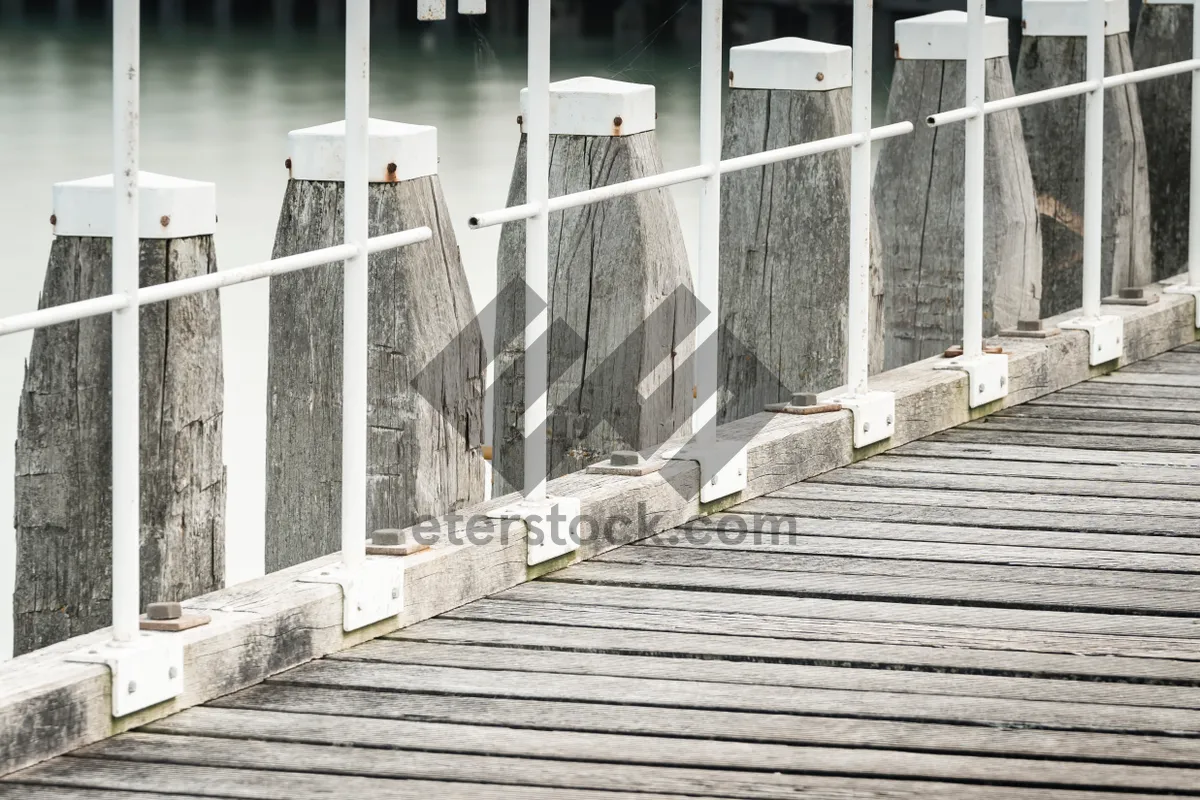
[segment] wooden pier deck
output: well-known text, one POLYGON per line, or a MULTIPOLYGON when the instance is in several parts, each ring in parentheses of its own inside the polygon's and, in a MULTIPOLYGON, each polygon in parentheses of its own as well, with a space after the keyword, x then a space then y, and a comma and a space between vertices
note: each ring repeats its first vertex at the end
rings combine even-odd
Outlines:
POLYGON ((173 798, 519 798, 784 797, 1067 800, 1200 795, 1200 344, 1194 344, 793 486, 271 678, 263 683, 0 780, 0 798, 130 800, 173 798))

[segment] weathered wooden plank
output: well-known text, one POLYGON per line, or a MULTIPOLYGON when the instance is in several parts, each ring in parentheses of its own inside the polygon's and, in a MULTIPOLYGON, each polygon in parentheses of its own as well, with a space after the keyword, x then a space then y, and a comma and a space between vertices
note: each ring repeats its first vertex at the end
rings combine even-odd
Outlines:
POLYGON ((1101 464, 1044 462, 977 458, 972 451, 962 452, 960 447, 959 458, 947 457, 907 455, 894 451, 842 469, 835 474, 860 470, 963 474, 963 457, 972 458, 971 475, 1047 479, 1049 486, 1057 485, 1057 481, 1102 481, 1109 492, 1121 496, 1120 491, 1164 491, 1179 499, 1200 499, 1200 493, 1187 490, 1194 488, 1195 471, 1186 467, 1159 466, 1134 468, 1101 464), (1111 490, 1114 485, 1121 487, 1116 491, 1111 490))
MULTIPOLYGON (((564 475, 606 458, 613 450, 650 448, 663 442, 687 425, 692 409, 692 359, 676 355, 690 349, 696 314, 686 250, 675 205, 668 190, 658 189, 550 214, 548 364, 552 379, 547 398, 550 414, 547 424, 549 478, 564 475), (638 397, 639 385, 647 378, 657 379, 647 398, 638 397)), ((494 485, 497 496, 519 489, 523 474, 524 430, 525 222, 503 226, 497 259, 497 301, 494 343, 494 485)), ((654 130, 627 136, 551 135, 549 160, 551 195, 567 194, 663 172, 662 158, 654 130)), ((521 136, 507 201, 514 206, 525 201, 527 139, 521 136)))
MULTIPOLYGON (((113 788, 132 791, 165 791, 173 795, 199 792, 200 796, 244 800, 325 800, 347 797, 428 800, 432 797, 451 800, 558 800, 666 800, 678 796, 647 793, 617 794, 604 791, 586 791, 536 786, 508 786, 464 781, 461 775, 454 781, 435 781, 323 772, 308 764, 289 764, 289 771, 267 761, 246 769, 190 764, 185 752, 167 763, 130 759, 127 754, 112 759, 68 757, 46 762, 9 779, 21 782, 9 784, 23 788, 31 784, 86 788, 113 788)), ((179 744, 194 744, 196 740, 180 739, 179 744)))
POLYGON ((1194 593, 1111 588, 1101 592, 1094 587, 1064 586, 1034 583, 972 581, 875 575, 845 575, 830 573, 625 563, 589 563, 577 570, 554 575, 552 580, 584 583, 601 581, 623 585, 725 591, 735 593, 767 593, 798 597, 821 597, 833 599, 868 599, 918 603, 983 604, 1008 608, 1149 614, 1189 617, 1200 615, 1195 608, 1194 593))
MULTIPOLYGON (((16 583, 13 594, 13 653, 18 655, 102 628, 111 621, 112 497, 111 317, 103 315, 34 331, 20 396, 15 468, 16 583)), ((181 600, 219 588, 225 581, 225 471, 222 454, 223 388, 219 297, 210 292, 146 306, 139 315, 140 365, 140 603, 181 600)), ((39 308, 45 308, 108 294, 111 290, 112 238, 58 236, 53 241, 39 308)), ((218 269, 212 235, 177 239, 144 239, 140 244, 139 285, 144 287, 208 274, 218 269)))
MULTIPOLYGON (((1148 658, 1196 660, 1200 645, 1190 639, 1123 635, 1093 635, 1030 630, 973 627, 954 617, 954 624, 935 625, 896 621, 883 622, 776 616, 741 612, 740 605, 731 609, 727 600, 718 606, 708 594, 695 601, 698 608, 633 608, 614 605, 555 602, 556 624, 597 628, 703 634, 750 636, 830 642, 862 642, 904 646, 965 648, 977 650, 1052 653, 1068 653, 1081 656, 1123 656, 1127 658, 1148 658)), ((540 602, 503 599, 480 600, 444 615, 440 619, 539 624, 544 624, 552 595, 543 595, 540 602)), ((992 653, 996 664, 1006 664, 1004 653, 992 653)), ((559 585, 560 594, 579 587, 559 585)))
POLYGON ((1076 531, 1035 530, 976 527, 966 524, 920 524, 869 519, 830 519, 817 516, 785 516, 777 514, 724 512, 690 522, 682 528, 657 535, 684 543, 718 541, 758 543, 789 537, 788 541, 803 541, 809 538, 843 540, 862 539, 916 543, 984 545, 1019 549, 1023 552, 1012 556, 1019 564, 1021 559, 1057 558, 1053 555, 1025 553, 1028 549, 1062 549, 1070 552, 1097 551, 1079 557, 1093 559, 1098 568, 1138 569, 1138 563, 1158 567, 1171 562, 1171 554, 1200 555, 1200 537, 1184 537, 1081 533, 1076 531), (1140 553, 1154 557, 1141 563, 1133 556, 1140 553))
POLYGON ((677 661, 673 680, 572 673, 569 679, 530 680, 531 673, 509 670, 464 668, 327 659, 305 665, 269 680, 276 683, 320 687, 373 689, 378 692, 427 693, 581 701, 735 711, 828 715, 907 721, 955 721, 978 725, 1013 725, 1135 733, 1193 735, 1200 731, 1200 714, 1194 710, 908 693, 840 690, 776 686, 765 692, 762 686, 686 680, 677 661))
POLYGON ((202 796, 195 794, 163 794, 156 792, 138 792, 103 789, 92 787, 79 787, 21 784, 0 782, 0 798, 19 798, 25 800, 192 800, 202 796))
MULTIPOLYGON (((963 165, 964 131, 963 126, 917 127, 911 135, 889 139, 881 145, 874 190, 885 269, 886 365, 887 369, 932 356, 961 339, 961 316, 963 237, 963 165)), ((1041 289, 1041 240, 1033 185, 1018 111, 991 114, 986 136, 985 203, 989 211, 984 224, 984 334, 989 335, 1014 325, 1018 318, 1036 317, 1041 289)), ((917 120, 957 106, 965 93, 965 61, 896 60, 888 102, 887 121, 917 120)), ((986 98, 994 100, 1014 95, 1008 58, 990 58, 985 65, 986 98)))
POLYGON ((1008 431, 1033 432, 1047 432, 1062 435, 1068 443, 1071 436, 1122 436, 1149 439, 1200 439, 1200 425, 1163 422, 1120 422, 1062 419, 1031 419, 996 415, 971 422, 959 427, 969 430, 984 430, 992 428, 1008 431))
MULTIPOLYGON (((1139 100, 1143 114, 1148 157, 1155 277, 1160 280, 1186 267, 1188 253, 1189 187, 1186 172, 1179 166, 1190 162, 1189 128, 1191 111, 1191 90, 1188 75, 1177 75, 1137 85, 1139 100)), ((1183 4, 1175 5, 1146 4, 1140 12, 1132 56, 1137 68, 1143 69, 1187 59, 1192 56, 1192 6, 1183 4)))
MULTIPOLYGON (((483 382, 487 356, 438 175, 391 183, 371 183, 369 189, 369 233, 374 236, 427 225, 434 233, 430 241, 371 255, 369 259, 367 505, 367 530, 403 527, 483 500, 482 450, 483 382)), ((341 545, 342 336, 329 334, 342 329, 343 279, 338 267, 321 267, 271 279, 267 390, 265 563, 267 573, 338 551, 341 545)), ((330 181, 290 180, 286 189, 272 256, 281 257, 343 242, 343 183, 330 181)))
POLYGON ((272 684, 263 684, 212 702, 216 707, 353 716, 357 718, 393 719, 504 726, 510 728, 668 736, 732 742, 832 745, 875 748, 898 747, 918 751, 986 753, 1040 757, 1051 751, 1061 757, 1092 760, 1119 759, 1126 763, 1200 764, 1200 740, 1180 737, 1027 729, 814 716, 672 708, 447 695, 411 694, 272 684))
MULTIPOLYGON (((1105 407, 1099 403, 1090 405, 1080 402, 1072 406, 1068 399, 1067 403, 1052 404, 1027 404, 997 412, 993 418, 1051 419, 1113 423, 1113 428, 1120 428, 1125 423, 1166 423, 1200 425, 1200 411, 1182 410, 1168 410, 1160 408, 1119 408, 1105 407)), ((1100 399, 1091 397, 1084 399, 1100 399)))
POLYGON ((1193 354, 1200 353, 1200 342, 1192 342, 1194 343, 1185 344, 1170 352, 1193 354))
POLYGON ((939 441, 967 444, 1004 444, 1038 446, 1054 446, 1075 449, 1110 450, 1126 450, 1164 454, 1180 453, 1200 454, 1200 447, 1195 439, 1165 438, 1143 438, 1119 435, 1091 435, 1005 430, 996 425, 982 429, 960 427, 937 434, 939 441))
MULTIPOLYGON (((1200 501, 1200 484, 1176 485, 1144 482, 1112 481, 1098 482, 1094 479, 1080 479, 1033 477, 1020 477, 1013 475, 954 473, 947 471, 915 471, 915 467, 904 471, 873 467, 875 461, 859 462, 865 466, 840 469, 811 479, 809 483, 940 490, 964 490, 1012 493, 1027 492, 1031 495, 1057 495, 1086 498, 1081 507, 1090 509, 1093 498, 1164 500, 1181 509, 1183 503, 1200 501)), ((1040 506, 1040 498, 1031 499, 1031 505, 1040 506)))
POLYGON ((1200 389, 1189 387, 1180 387, 1114 383, 1110 382, 1087 382, 1077 384, 1061 391, 1065 396, 1099 396, 1117 398, 1137 398, 1170 399, 1192 402, 1192 407, 1200 407, 1200 389))
MULTIPOLYGON (((624 567, 598 564, 587 573, 593 583, 571 583, 546 580, 527 583, 496 595, 497 599, 556 605, 562 603, 621 608, 652 608, 670 612, 697 611, 817 620, 828 620, 830 628, 837 629, 838 619, 875 623, 899 622, 927 626, 960 626, 1001 629, 1004 635, 1020 636, 1020 631, 1096 634, 1102 637, 1200 638, 1200 619, 1113 615, 1062 611, 1045 611, 974 606, 953 606, 862 600, 851 602, 824 598, 743 594, 694 588, 687 591, 624 585, 605 576, 629 577, 631 573, 624 567)), ((1152 646, 1148 640, 1124 646, 1152 646)))
POLYGON ((1128 365, 1122 368, 1122 372, 1163 374, 1164 375, 1183 375, 1200 376, 1200 359, 1189 361, 1164 361, 1160 359, 1146 361, 1128 365))
POLYGON ((667 764, 674 768, 711 768, 803 774, 849 774, 867 776, 944 779, 1046 785, 1163 789, 1190 789, 1200 773, 1188 769, 1089 763, 1086 782, 1079 780, 1079 765, 1054 761, 822 747, 818 748, 759 743, 733 747, 728 744, 691 739, 527 730, 386 720, 366 720, 354 717, 216 709, 195 709, 153 726, 152 733, 374 749, 412 753, 418 777, 429 752, 609 763, 622 773, 626 764, 653 766, 667 764))
MULTIPOLYGON (((927 456, 970 459, 974 461, 993 460, 1066 464, 1143 467, 1147 466, 1186 469, 1200 467, 1200 456, 1181 453, 1162 453, 1151 450, 1109 451, 1048 444, 1012 444, 1001 441, 992 443, 969 441, 978 438, 977 432, 968 435, 968 442, 954 441, 950 437, 941 436, 908 444, 892 452, 902 455, 923 457, 927 456)), ((1054 437, 1041 437, 1041 441, 1054 442, 1054 437)))
MULTIPOLYGON (((1019 566, 1171 573, 1200 574, 1200 555, 1144 552, 1145 548, 1131 547, 1130 551, 1079 548, 1070 549, 1075 543, 1068 537, 1059 537, 1054 548, 1049 541, 1042 546, 979 545, 929 541, 907 537, 886 539, 887 525, 873 537, 848 537, 779 532, 752 529, 754 518, 742 518, 736 528, 731 522, 731 515, 725 515, 724 525, 694 526, 686 530, 660 534, 630 546, 656 546, 783 553, 802 555, 931 561, 1019 566)), ((1151 584, 1154 579, 1146 575, 1143 580, 1151 584)))
MULTIPOLYGON (((1086 128, 1085 97, 1078 96, 1022 108, 1019 112, 1038 206, 1043 250, 1041 313, 1043 317, 1061 314, 1079 306, 1082 294, 1084 178, 1085 168, 1078 149, 1086 128)), ((1105 93, 1101 274, 1102 294, 1115 294, 1121 287, 1146 285, 1153 280, 1149 189, 1146 144, 1136 85, 1109 88, 1105 93)), ((1087 40, 1082 36, 1026 36, 1022 36, 1014 86, 1019 95, 1085 80, 1087 40)), ((1104 37, 1104 71, 1109 76, 1134 70, 1128 31, 1104 37)))
POLYGON ((850 642, 826 642, 719 634, 626 630, 453 618, 433 620, 329 658, 449 666, 494 666, 499 656, 505 668, 534 672, 570 672, 579 661, 586 673, 669 678, 680 662, 673 659, 694 659, 684 662, 689 679, 736 683, 984 696, 1191 708, 1200 708, 1200 690, 1185 686, 1198 677, 1194 651, 1190 660, 1067 655, 1009 650, 999 659, 995 650, 850 642), (1111 685, 1107 684, 1157 680, 1171 686, 1111 685), (1071 681, 1067 687, 1054 678, 1071 681))
POLYGON ((1066 407, 1127 409, 1151 413, 1158 411, 1200 413, 1200 390, 1191 398, 1141 396, 1125 393, 1065 390, 1057 393, 1033 400, 1021 407, 1049 407, 1062 406, 1066 407))
MULTIPOLYGON (((946 507, 960 507, 967 511, 984 508, 997 509, 1031 509, 1040 512, 1073 514, 1079 517, 1078 526, 1085 530, 1090 528, 1089 518, 1101 516, 1167 517, 1160 530, 1175 530, 1177 526, 1171 522, 1171 518, 1192 518, 1200 515, 1200 506, 1191 501, 1090 497, 1086 501, 1049 493, 1041 494, 1020 490, 1009 491, 1000 485, 989 491, 957 491, 949 489, 893 488, 872 485, 868 482, 858 482, 854 487, 818 484, 814 481, 783 488, 768 497, 773 498, 856 502, 863 503, 892 503, 946 507)), ((1152 520, 1149 524, 1158 525, 1160 520, 1152 520)))
POLYGON ((1200 374, 1173 374, 1155 371, 1122 370, 1094 378, 1095 382, 1105 384, 1109 383, 1200 388, 1200 374))
MULTIPOLYGON (((722 180, 720 288, 720 385, 727 393, 717 416, 721 423, 761 412, 767 404, 789 399, 792 391, 826 391, 844 383, 849 259, 850 150, 842 150, 730 174, 722 180)), ((821 91, 803 91, 733 88, 728 94, 722 153, 726 159, 851 132, 850 87, 821 91)), ((877 246, 870 261, 870 304, 872 371, 877 373, 883 362, 883 279, 877 246)))
POLYGON ((1106 595, 1108 589, 1140 589, 1167 593, 1157 599, 1183 611, 1195 611, 1200 615, 1200 602, 1185 602, 1178 606, 1173 603, 1183 599, 1174 594, 1194 591, 1198 580, 1193 574, 1023 566, 1010 566, 974 563, 847 557, 739 550, 718 550, 703 548, 625 547, 597 557, 598 562, 611 563, 709 567, 862 576, 884 576, 990 582, 1043 585, 1059 587, 1088 587, 1096 595, 1106 595))

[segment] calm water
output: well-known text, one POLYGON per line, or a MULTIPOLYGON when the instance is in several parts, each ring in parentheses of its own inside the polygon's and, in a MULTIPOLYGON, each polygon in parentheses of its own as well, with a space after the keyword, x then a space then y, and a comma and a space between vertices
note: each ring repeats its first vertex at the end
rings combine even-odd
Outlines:
MULTIPOLYGON (((171 35, 147 29, 143 40, 142 168, 218 184, 217 258, 224 269, 269 257, 284 187, 287 130, 343 118, 341 36, 216 33, 189 29, 171 35)), ((51 184, 110 172, 110 50, 107 29, 24 28, 0 33, 0 317, 36 308, 50 243, 51 184)), ((523 44, 470 38, 377 36, 373 42, 372 115, 439 127, 441 174, 476 304, 481 307, 494 293, 497 231, 469 232, 464 222, 471 213, 503 206, 519 134, 515 121, 524 74, 523 44)), ((232 583, 262 574, 267 286, 265 282, 222 290, 226 387, 225 458, 228 468, 227 580, 232 583)), ((659 135, 667 168, 686 166, 697 160, 698 61, 653 44, 625 52, 606 44, 583 46, 576 42, 555 51, 555 79, 587 74, 651 83, 658 87, 659 135)), ((13 451, 20 386, 31 335, 0 337, 0 659, 10 655, 14 546, 12 525, 13 451)), ((684 187, 675 192, 689 246, 693 247, 696 188, 684 187)))

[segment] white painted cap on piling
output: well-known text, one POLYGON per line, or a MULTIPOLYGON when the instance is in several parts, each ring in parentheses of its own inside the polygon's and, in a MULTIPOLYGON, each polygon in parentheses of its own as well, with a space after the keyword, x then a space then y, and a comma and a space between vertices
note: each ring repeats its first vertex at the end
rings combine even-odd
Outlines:
MULTIPOLYGON (((551 134, 598 136, 626 136, 654 130, 656 125, 655 86, 592 77, 579 77, 550 84, 549 100, 550 110, 549 128, 551 134)), ((523 120, 528 108, 528 88, 521 90, 520 101, 523 120)), ((522 133, 526 129, 522 121, 522 133)))
MULTIPOLYGON (((1023 35, 1034 36, 1086 37, 1089 24, 1089 0, 1023 0, 1022 9, 1023 35)), ((1106 0, 1105 35, 1128 33, 1130 29, 1129 8, 1127 0, 1106 0)))
POLYGON ((730 84, 731 88, 824 91, 852 86, 852 48, 792 36, 730 48, 730 84))
MULTIPOLYGON (((141 239, 170 239, 214 234, 216 230, 216 188, 214 183, 190 180, 143 171, 138 173, 138 232, 141 239)), ((113 182, 112 175, 108 174, 80 180, 56 183, 53 187, 53 223, 55 236, 66 236, 112 238, 114 225, 113 182)))
MULTIPOLYGON (((895 36, 896 58, 906 60, 967 60, 967 26, 968 16, 966 12, 950 10, 933 13, 895 22, 895 36)), ((1008 20, 1002 17, 985 16, 985 58, 1008 57, 1008 20)))
MULTIPOLYGON (((369 145, 368 154, 368 180, 373 183, 397 182, 438 174, 437 128, 430 126, 409 124, 371 118, 368 124, 369 145)), ((288 140, 290 178, 298 180, 327 181, 343 181, 345 177, 345 120, 289 131, 288 140)))

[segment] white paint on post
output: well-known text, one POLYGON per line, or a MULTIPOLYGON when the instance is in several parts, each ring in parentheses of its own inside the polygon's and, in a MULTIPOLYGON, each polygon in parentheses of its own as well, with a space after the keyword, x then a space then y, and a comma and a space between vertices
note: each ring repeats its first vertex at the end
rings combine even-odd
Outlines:
POLYGON ((112 330, 112 478, 113 494, 112 593, 113 639, 119 643, 131 643, 138 634, 140 605, 140 485, 139 400, 140 374, 138 286, 139 280, 138 179, 139 159, 140 11, 138 0, 115 0, 113 22, 113 191, 112 294, 127 298, 127 304, 113 313, 112 330))
POLYGON ((1101 278, 1104 126, 1104 52, 1106 0, 1087 0, 1087 23, 1086 80, 1097 87, 1087 93, 1086 102, 1083 270, 1083 317, 1091 319, 1099 316, 1102 296, 1101 278))
MULTIPOLYGON (((213 183, 190 180, 143 171, 137 177, 137 236, 142 239, 170 239, 214 234, 216 227, 216 187, 213 183)), ((116 219, 113 214, 114 202, 113 175, 109 174, 78 180, 56 183, 53 188, 53 222, 55 236, 113 237, 116 219)))
POLYGON ((692 423, 693 435, 700 448, 713 447, 716 441, 716 418, 718 395, 717 337, 718 333, 720 218, 720 173, 722 126, 722 36, 723 14, 722 0, 703 0, 701 42, 700 162, 713 170, 703 181, 699 212, 698 261, 696 293, 699 303, 697 314, 695 371, 697 391, 692 423))
POLYGON ((964 22, 970 29, 976 8, 976 0, 969 0, 969 13, 953 10, 937 12, 895 22, 895 50, 897 59, 956 61, 1004 57, 1008 55, 1008 21, 1002 17, 984 17, 981 12, 979 23, 982 27, 974 38, 970 33, 963 37, 964 22))
POLYGON ((486 0, 458 0, 458 13, 465 15, 479 15, 486 14, 487 9, 486 0))
MULTIPOLYGON (((628 136, 654 130, 656 126, 655 86, 585 76, 556 82, 548 86, 549 107, 548 124, 549 133, 555 135, 601 136, 605 137, 628 136)), ((528 133, 527 119, 530 90, 526 88, 520 92, 522 131, 528 133)))
POLYGON ((437 21, 446 19, 446 0, 418 0, 417 5, 417 17, 419 21, 437 21))
MULTIPOLYGON (((367 124, 367 181, 377 183, 405 181, 438 174, 438 133, 436 127, 410 124, 371 118, 367 124)), ((346 121, 337 121, 292 131, 288 135, 289 177, 294 180, 325 181, 346 181, 346 121)))
POLYGON ((346 10, 345 75, 345 198, 344 221, 345 243, 356 248, 356 253, 344 263, 344 307, 342 502, 342 559, 347 569, 358 567, 365 562, 366 530, 367 401, 368 341, 368 198, 370 19, 370 0, 348 0, 346 10))
POLYGON ((827 91, 850 86, 852 81, 852 48, 801 38, 787 37, 730 48, 729 72, 731 88, 809 91, 827 91))
POLYGON ((854 0, 853 19, 852 132, 863 137, 863 141, 855 145, 851 152, 850 226, 850 247, 846 382, 851 395, 864 394, 868 388, 869 363, 869 272, 870 268, 872 149, 870 137, 872 110, 872 75, 873 19, 872 0, 854 0))
POLYGON ((545 426, 547 415, 549 287, 548 267, 549 235, 548 231, 550 82, 550 0, 530 0, 528 31, 528 82, 527 109, 523 119, 527 137, 527 202, 535 206, 538 211, 526 221, 526 281, 533 303, 526 303, 524 405, 524 495, 527 500, 537 502, 546 499, 547 441, 545 426))
MULTIPOLYGON (((1089 0, 1022 0, 1022 20, 1023 34, 1027 36, 1051 36, 1080 37, 1087 36, 1091 18, 1088 6, 1089 0)), ((1130 29, 1129 6, 1127 0, 1105 0, 1105 35, 1128 33, 1130 29)))
MULTIPOLYGON (((1188 284, 1200 292, 1200 68, 1192 72, 1191 97, 1190 166, 1190 206, 1188 252, 1188 284)), ((1193 19, 1192 60, 1200 60, 1200 25, 1193 19)), ((1200 328, 1200 296, 1196 298, 1196 325, 1200 328)))
MULTIPOLYGON (((973 109, 976 114, 965 121, 964 210, 963 357, 968 359, 982 354, 983 260, 984 210, 985 117, 983 113, 985 88, 985 66, 988 55, 984 0, 969 0, 967 19, 966 54, 966 107, 973 109)), ((1007 54, 1007 38, 1002 51, 1007 54)))

